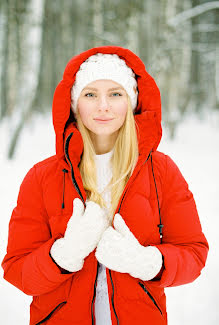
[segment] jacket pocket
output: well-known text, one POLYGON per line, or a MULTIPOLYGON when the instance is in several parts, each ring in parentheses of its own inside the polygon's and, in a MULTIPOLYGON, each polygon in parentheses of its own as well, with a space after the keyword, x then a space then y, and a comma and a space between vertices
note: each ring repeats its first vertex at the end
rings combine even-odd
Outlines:
POLYGON ((152 295, 148 290, 143 283, 139 281, 138 283, 141 287, 146 293, 151 300, 157 308, 162 316, 163 316, 163 313, 161 309, 156 301, 152 295))
POLYGON ((60 303, 59 303, 56 307, 52 309, 52 311, 47 314, 44 318, 35 324, 36 325, 42 324, 52 317, 54 314, 56 312, 64 306, 67 302, 68 301, 64 301, 60 303))

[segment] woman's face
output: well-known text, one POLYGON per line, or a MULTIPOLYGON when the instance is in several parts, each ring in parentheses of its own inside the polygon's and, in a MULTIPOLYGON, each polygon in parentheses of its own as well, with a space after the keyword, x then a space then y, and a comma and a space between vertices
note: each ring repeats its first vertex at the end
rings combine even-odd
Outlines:
POLYGON ((123 124, 124 123, 127 111, 127 107, 128 101, 127 94, 123 87, 119 84, 111 80, 97 80, 90 83, 82 90, 78 100, 78 111, 81 117, 82 122, 89 130, 92 136, 96 138, 96 140, 101 141, 101 138, 109 141, 108 137, 112 137, 115 138, 115 135, 123 124), (101 121, 99 120, 109 120, 107 121, 101 121))

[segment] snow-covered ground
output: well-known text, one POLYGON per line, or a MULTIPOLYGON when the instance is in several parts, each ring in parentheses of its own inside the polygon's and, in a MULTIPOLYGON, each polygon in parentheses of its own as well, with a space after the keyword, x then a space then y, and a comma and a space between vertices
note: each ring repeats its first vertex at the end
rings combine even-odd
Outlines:
MULTIPOLYGON (((219 312, 218 308, 219 294, 219 260, 218 256, 219 246, 219 222, 218 218, 219 204, 218 196, 219 192, 219 116, 215 113, 204 114, 200 120, 192 115, 184 120, 179 127, 174 141, 170 140, 163 126, 163 137, 158 149, 167 154, 175 161, 187 181, 194 196, 198 210, 203 230, 209 242, 210 249, 206 265, 200 277, 192 283, 183 286, 166 289, 169 325, 219 325, 219 312)), ((0 240, 1 244, 0 255, 1 262, 6 252, 8 225, 12 210, 16 204, 19 187, 27 171, 37 162, 55 153, 55 137, 53 129, 51 114, 45 117, 35 116, 31 124, 26 127, 20 138, 14 159, 11 161, 4 158, 10 132, 10 124, 4 123, 0 129, 0 180, 1 208, 0 231, 0 240)), ((9 325, 13 324, 20 325, 29 325, 29 305, 32 299, 14 287, 3 279, 3 271, 0 267, 0 324, 9 325)))

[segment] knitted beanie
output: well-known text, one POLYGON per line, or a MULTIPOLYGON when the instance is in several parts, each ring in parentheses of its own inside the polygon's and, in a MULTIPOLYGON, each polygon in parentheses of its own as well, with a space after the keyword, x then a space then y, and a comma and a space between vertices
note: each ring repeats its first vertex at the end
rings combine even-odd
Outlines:
POLYGON ((84 87, 93 81, 101 79, 105 79, 112 80, 120 84, 126 91, 130 98, 133 112, 137 105, 138 90, 137 92, 137 82, 135 78, 135 75, 132 69, 125 64, 127 63, 116 54, 108 54, 98 53, 91 56, 81 64, 76 76, 74 84, 71 90, 71 105, 74 113, 76 113, 77 103, 80 94, 84 87))

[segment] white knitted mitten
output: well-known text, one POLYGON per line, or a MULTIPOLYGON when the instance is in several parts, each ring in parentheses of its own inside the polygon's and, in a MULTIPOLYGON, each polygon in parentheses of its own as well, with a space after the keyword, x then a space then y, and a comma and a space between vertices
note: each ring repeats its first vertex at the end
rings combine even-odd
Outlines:
POLYGON ((115 229, 111 226, 106 229, 101 238, 99 242, 96 250, 95 255, 98 261, 103 264, 110 269, 123 273, 128 273, 132 276, 146 281, 153 279, 159 272, 162 266, 162 255, 158 248, 154 246, 146 246, 141 245, 126 224, 121 215, 117 213, 114 218, 114 225, 115 229))
POLYGON ((73 213, 71 217, 68 222, 64 237, 56 240, 51 248, 50 253, 52 257, 59 266, 68 271, 73 272, 80 270, 83 266, 84 262, 84 258, 90 254, 94 250, 98 243, 104 230, 109 226, 109 222, 107 218, 106 211, 100 207, 96 202, 90 201, 86 202, 86 208, 84 212, 84 204, 79 198, 75 198, 73 202, 73 213))

